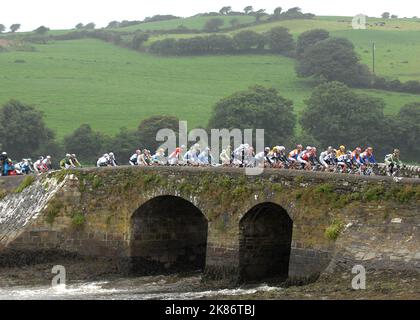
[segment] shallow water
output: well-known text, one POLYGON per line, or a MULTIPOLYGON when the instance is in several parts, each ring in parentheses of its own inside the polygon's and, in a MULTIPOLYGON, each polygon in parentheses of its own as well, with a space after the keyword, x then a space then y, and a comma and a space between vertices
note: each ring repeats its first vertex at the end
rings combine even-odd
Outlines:
POLYGON ((18 300, 22 299, 37 300, 64 299, 70 300, 74 299, 89 300, 113 299, 124 300, 173 300, 178 299, 187 300, 212 298, 216 298, 222 296, 234 298, 236 296, 282 290, 281 288, 269 286, 263 283, 259 284, 235 288, 224 288, 210 289, 202 287, 200 274, 182 277, 174 276, 157 276, 119 279, 95 282, 80 282, 56 286, 55 287, 43 285, 16 286, 0 288, 0 300, 18 300))

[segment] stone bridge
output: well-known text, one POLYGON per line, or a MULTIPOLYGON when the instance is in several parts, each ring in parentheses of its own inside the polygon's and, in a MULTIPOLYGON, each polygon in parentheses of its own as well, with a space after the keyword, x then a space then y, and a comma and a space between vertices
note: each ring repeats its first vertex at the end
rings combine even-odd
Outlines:
POLYGON ((33 181, 29 178, 3 178, 0 184, 0 265, 24 261, 52 252, 67 252, 90 257, 102 257, 120 273, 145 274, 202 269, 207 277, 242 282, 273 278, 284 280, 288 278, 311 279, 323 272, 339 266, 351 269, 354 264, 361 264, 368 268, 419 271, 420 263, 419 217, 420 179, 394 179, 386 177, 362 177, 337 174, 276 170, 265 170, 261 176, 246 176, 242 169, 220 168, 153 167, 122 167, 118 168, 85 169, 55 172, 39 177, 33 181))

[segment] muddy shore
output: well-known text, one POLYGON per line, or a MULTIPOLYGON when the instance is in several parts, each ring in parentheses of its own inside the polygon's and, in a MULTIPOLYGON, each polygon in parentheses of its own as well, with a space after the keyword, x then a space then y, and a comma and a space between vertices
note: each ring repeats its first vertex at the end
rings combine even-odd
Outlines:
MULTIPOLYGON (((242 294, 225 296, 221 295, 210 297, 214 299, 245 299, 249 300, 258 299, 276 300, 295 299, 327 299, 383 299, 387 300, 410 299, 420 300, 420 274, 414 271, 410 272, 382 271, 367 271, 366 278, 366 290, 354 290, 351 286, 353 275, 350 270, 340 270, 333 273, 326 273, 320 276, 317 281, 309 284, 301 285, 290 283, 266 283, 274 289, 267 291, 260 291, 250 294, 242 294)), ((9 266, 0 267, 0 288, 8 288, 22 286, 30 286, 49 285, 54 275, 51 271, 54 265, 63 265, 66 269, 66 278, 68 283, 100 281, 114 281, 122 278, 121 274, 111 265, 107 265, 106 261, 79 258, 78 259, 64 257, 56 260, 17 267, 9 266)), ((192 291, 207 290, 218 290, 224 288, 235 288, 233 286, 215 282, 201 281, 201 275, 197 273, 198 280, 187 289, 192 291)), ((170 276, 175 283, 187 275, 178 274, 170 276)), ((126 283, 138 281, 139 277, 123 277, 126 283)))

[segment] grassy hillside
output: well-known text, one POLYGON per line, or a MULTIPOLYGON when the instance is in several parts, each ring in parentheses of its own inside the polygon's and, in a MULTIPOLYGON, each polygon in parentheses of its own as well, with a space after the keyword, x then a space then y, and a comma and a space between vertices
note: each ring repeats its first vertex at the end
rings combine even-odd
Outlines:
MULTIPOLYGON (((376 72, 380 75, 394 78, 398 78, 403 81, 414 80, 420 80, 420 64, 417 57, 420 57, 420 20, 412 19, 408 20, 400 19, 391 20, 373 19, 368 20, 369 25, 367 30, 354 30, 351 26, 351 18, 344 17, 318 17, 317 19, 311 20, 290 20, 266 23, 246 28, 258 32, 262 33, 267 31, 274 27, 281 26, 288 28, 296 39, 303 32, 317 28, 322 28, 328 30, 332 36, 341 37, 345 37, 353 42, 359 55, 361 56, 363 62, 372 67, 372 44, 375 43, 376 47, 376 72), (382 22, 386 22, 385 26, 375 26, 375 22, 382 22)), ((147 44, 166 38, 187 38, 197 36, 196 34, 182 34, 170 35, 153 36, 147 44)), ((228 33, 233 34, 243 29, 228 33)))
POLYGON ((0 63, 2 71, 0 78, 0 104, 12 98, 36 104, 38 108, 44 111, 49 126, 61 136, 72 131, 81 123, 88 122, 95 128, 108 133, 115 133, 121 126, 135 127, 141 119, 156 114, 168 114, 175 115, 190 122, 192 126, 206 125, 211 107, 221 98, 238 90, 246 89, 249 85, 260 84, 278 87, 291 98, 302 100, 306 92, 302 90, 294 74, 292 60, 276 56, 251 56, 176 58, 163 58, 119 48, 97 40, 59 41, 48 45, 36 45, 37 52, 12 52, 0 54, 0 63), (23 59, 26 63, 14 63, 23 59))
MULTIPOLYGON (((170 114, 189 121, 189 127, 206 126, 212 106, 220 99, 238 90, 242 90, 254 84, 276 87, 284 97, 294 100, 296 113, 301 111, 313 88, 310 82, 297 78, 294 71, 294 60, 280 56, 264 55, 187 57, 158 57, 125 49, 97 40, 56 41, 45 45, 34 45, 36 52, 13 51, 0 53, 0 105, 12 98, 36 105, 38 109, 44 111, 48 126, 55 130, 60 138, 69 133, 83 123, 89 123, 96 129, 113 135, 121 127, 135 128, 143 118, 158 114, 170 114)), ((326 28, 334 35, 349 38, 355 45, 364 62, 371 64, 371 42, 375 41, 377 48, 377 70, 379 74, 403 80, 420 80, 420 65, 417 58, 420 54, 420 22, 414 21, 400 21, 401 29, 383 29, 376 27, 369 30, 351 30, 348 22, 338 22, 349 18, 319 18, 315 20, 293 20, 262 24, 251 28, 263 32, 278 24, 288 27, 295 36, 304 31, 315 28, 326 28)), ((420 96, 371 90, 358 90, 386 100, 386 113, 396 113, 403 104, 420 100, 420 96)), ((160 22, 141 24, 142 28, 147 25, 150 29, 169 28, 168 24, 181 24, 190 28, 200 28, 208 17, 202 17, 160 22)), ((189 35, 175 35, 180 37, 189 35)))

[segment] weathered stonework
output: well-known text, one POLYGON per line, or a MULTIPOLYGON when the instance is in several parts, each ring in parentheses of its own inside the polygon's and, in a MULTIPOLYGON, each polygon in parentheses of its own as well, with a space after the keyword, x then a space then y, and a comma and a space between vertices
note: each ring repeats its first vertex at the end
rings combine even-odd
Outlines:
MULTIPOLYGON (((39 181, 50 189, 53 181, 60 186, 42 207, 35 217, 24 211, 18 214, 29 214, 29 222, 19 227, 13 239, 8 237, 7 246, 0 253, 0 264, 11 254, 48 251, 57 251, 97 257, 106 257, 116 262, 116 270, 127 272, 134 267, 145 272, 189 265, 200 267, 201 245, 205 231, 207 240, 205 263, 205 270, 208 277, 240 279, 245 269, 262 271, 264 257, 277 258, 272 253, 281 250, 281 242, 270 236, 263 236, 269 231, 261 224, 259 233, 252 231, 259 224, 251 219, 248 226, 240 227, 255 207, 269 203, 277 206, 287 214, 292 223, 290 257, 278 258, 278 264, 289 258, 288 274, 289 278, 311 278, 327 269, 357 263, 377 269, 419 270, 420 253, 419 224, 420 179, 395 180, 384 177, 362 177, 322 173, 307 173, 278 170, 266 170, 261 176, 246 176, 241 169, 158 167, 145 168, 123 167, 122 168, 88 169, 50 173, 39 181), (148 207, 149 201, 161 196, 169 196, 183 199, 195 207, 207 219, 208 229, 204 228, 199 219, 186 215, 180 210, 170 210, 176 212, 177 220, 167 216, 169 208, 148 207), (326 230, 333 225, 343 226, 336 233, 337 239, 326 235, 326 230), (261 250, 268 254, 252 259, 261 250), (178 241, 185 243, 184 247, 174 244, 178 241), (178 230, 184 222, 185 232, 178 230), (248 241, 240 236, 248 233, 248 241), (153 215, 162 215, 161 221, 153 215), (250 265, 253 260, 260 261, 254 265, 250 265)), ((29 197, 39 183, 24 190, 29 197)), ((20 196, 9 193, 0 203, 20 196)), ((285 230, 280 224, 276 230, 285 230)))

